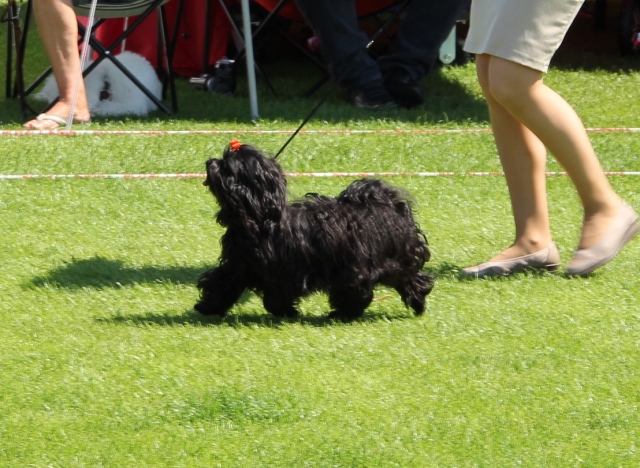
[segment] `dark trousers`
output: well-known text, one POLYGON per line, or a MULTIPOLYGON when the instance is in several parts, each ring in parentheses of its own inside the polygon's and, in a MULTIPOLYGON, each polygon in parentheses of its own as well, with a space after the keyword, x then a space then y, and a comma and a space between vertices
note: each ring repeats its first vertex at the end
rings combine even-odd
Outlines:
POLYGON ((393 69, 402 69, 419 81, 432 69, 438 58, 440 47, 451 31, 458 17, 461 7, 466 0, 412 0, 397 32, 395 50, 390 54, 379 58, 377 63, 365 50, 369 40, 367 34, 359 29, 355 0, 296 0, 299 9, 320 41, 322 51, 328 63, 333 79, 349 91, 354 89, 365 83, 381 79, 382 74, 393 69))

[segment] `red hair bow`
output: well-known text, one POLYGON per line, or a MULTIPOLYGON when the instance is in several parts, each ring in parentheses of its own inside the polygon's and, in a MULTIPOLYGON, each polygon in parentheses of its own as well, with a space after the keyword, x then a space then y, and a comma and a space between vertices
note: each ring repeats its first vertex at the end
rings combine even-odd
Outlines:
POLYGON ((237 151, 242 146, 241 142, 237 139, 232 139, 230 142, 230 146, 233 151, 237 151))

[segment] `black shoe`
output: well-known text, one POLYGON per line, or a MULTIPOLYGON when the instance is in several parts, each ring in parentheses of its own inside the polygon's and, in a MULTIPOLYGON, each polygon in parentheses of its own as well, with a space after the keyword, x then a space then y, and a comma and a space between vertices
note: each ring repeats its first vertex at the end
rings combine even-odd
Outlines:
POLYGON ((350 92, 350 98, 353 104, 360 108, 369 109, 392 108, 398 107, 397 104, 384 87, 381 81, 372 81, 374 82, 367 83, 350 92))
POLYGON ((402 107, 409 109, 420 105, 424 103, 424 93, 418 81, 409 74, 401 70, 394 70, 383 75, 383 84, 390 96, 402 107))

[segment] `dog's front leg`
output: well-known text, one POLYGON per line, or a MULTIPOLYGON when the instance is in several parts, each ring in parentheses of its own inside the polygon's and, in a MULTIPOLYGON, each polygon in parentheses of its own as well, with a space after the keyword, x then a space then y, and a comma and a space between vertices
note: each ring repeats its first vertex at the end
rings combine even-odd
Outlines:
POLYGON ((374 296, 373 290, 374 285, 364 283, 348 287, 342 284, 331 286, 329 293, 329 301, 330 305, 333 309, 328 316, 329 319, 338 320, 345 322, 349 322, 360 318, 372 301, 374 296))
POLYGON ((295 307, 295 298, 288 292, 276 287, 265 287, 263 291, 263 305, 268 312, 277 317, 295 318, 299 316, 299 312, 295 307))
POLYGON ((207 271, 201 274, 198 280, 197 286, 200 291, 200 301, 193 306, 197 311, 205 315, 213 315, 224 316, 228 311, 238 300, 247 287, 245 276, 236 271, 227 264, 221 266, 207 271))

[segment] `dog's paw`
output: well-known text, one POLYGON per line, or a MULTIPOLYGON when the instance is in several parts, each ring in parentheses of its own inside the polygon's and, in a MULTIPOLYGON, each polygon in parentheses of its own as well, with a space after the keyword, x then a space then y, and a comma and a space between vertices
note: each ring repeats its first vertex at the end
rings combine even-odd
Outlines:
POLYGON ((362 317, 364 312, 356 313, 357 314, 352 313, 348 313, 344 311, 335 310, 329 313, 327 317, 330 320, 334 320, 344 322, 346 323, 354 321, 362 317))
POLYGON ((203 302, 199 302, 194 305, 194 309, 198 312, 204 315, 213 315, 222 317, 226 315, 226 311, 217 310, 210 304, 203 302))
POLYGON ((275 311, 270 311, 271 314, 278 318, 291 319, 295 319, 299 317, 300 315, 299 311, 294 308, 293 308, 282 311, 281 311, 273 312, 275 311))

